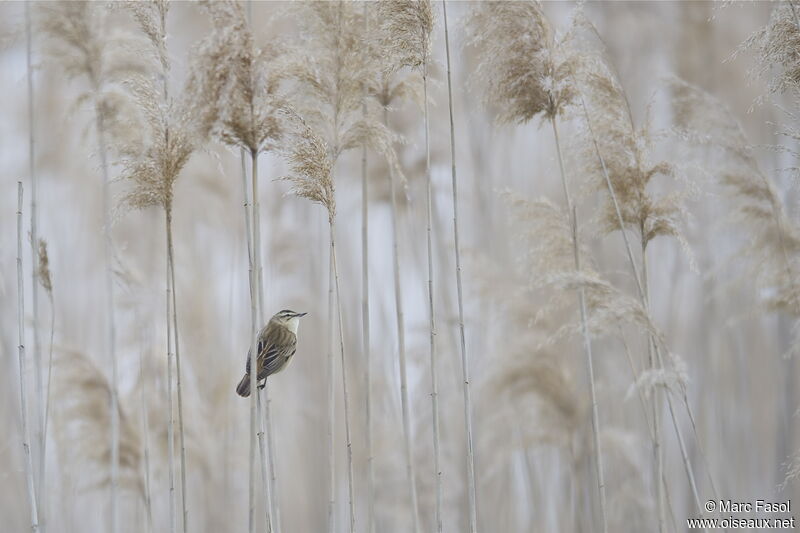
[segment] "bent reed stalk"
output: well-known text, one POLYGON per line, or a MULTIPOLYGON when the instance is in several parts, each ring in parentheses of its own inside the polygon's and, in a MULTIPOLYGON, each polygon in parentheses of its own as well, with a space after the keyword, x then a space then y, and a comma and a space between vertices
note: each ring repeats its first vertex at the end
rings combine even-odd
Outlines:
MULTIPOLYGON (((641 272, 637 266, 617 195, 613 185, 605 159, 601 152, 597 138, 583 94, 575 78, 574 73, 570 72, 570 76, 577 88, 579 98, 594 150, 600 164, 601 172, 613 206, 617 224, 622 233, 627 256, 635 279, 638 297, 645 311, 649 313, 649 304, 646 265, 646 253, 647 243, 642 221, 639 229, 642 236, 641 250, 642 266, 641 272)), ((653 423, 653 452, 656 470, 655 478, 657 497, 659 530, 663 531, 666 526, 664 503, 668 497, 663 464, 663 455, 659 417, 656 406, 657 391, 655 391, 651 404, 653 423)), ((684 440, 674 412, 671 396, 667 390, 665 393, 673 426, 679 445, 684 466, 698 511, 702 514, 702 508, 692 468, 688 458, 684 440)), ((661 349, 652 334, 648 334, 648 349, 650 370, 665 369, 661 349)), ((635 131, 630 106, 625 93, 620 90, 624 102, 627 119, 630 123, 631 131, 635 131)), ((685 406, 689 415, 701 455, 702 451, 697 434, 691 409, 684 393, 683 398, 685 406)), ((713 489, 715 485, 709 469, 708 474, 713 489)), ((592 25, 591 30, 597 34, 592 25)))
MULTIPOLYGON (((450 45, 447 16, 447 0, 442 0, 444 34, 446 57, 446 69, 447 79, 451 166, 454 242, 459 334, 463 387, 463 397, 467 456, 467 479, 470 533, 477 533, 477 492, 475 476, 474 445, 472 421, 473 411, 471 398, 469 361, 466 348, 462 275, 459 233, 458 212, 458 184, 456 168, 456 153, 451 68, 450 45)), ((442 532, 441 513, 438 509, 437 531, 442 532)), ((437 504, 441 503, 441 498, 437 497, 437 504)))

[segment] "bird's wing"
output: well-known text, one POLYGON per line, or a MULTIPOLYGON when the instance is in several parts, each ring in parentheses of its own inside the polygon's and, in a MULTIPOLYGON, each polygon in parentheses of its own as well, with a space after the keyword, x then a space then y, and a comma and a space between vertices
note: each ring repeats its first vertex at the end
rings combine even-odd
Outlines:
MULTIPOLYGON (((259 333, 258 341, 257 346, 257 353, 261 355, 259 355, 259 361, 262 361, 263 353, 266 347, 265 345, 267 336, 270 329, 271 324, 267 324, 259 333)), ((249 374, 250 372, 251 356, 251 349, 249 349, 248 352, 246 364, 246 373, 249 374)))
POLYGON ((269 344, 260 345, 261 349, 259 356, 259 368, 258 379, 260 380, 279 371, 287 361, 295 352, 297 340, 296 335, 285 327, 279 326, 272 331, 270 327, 266 333, 265 331, 264 340, 269 339, 269 344))

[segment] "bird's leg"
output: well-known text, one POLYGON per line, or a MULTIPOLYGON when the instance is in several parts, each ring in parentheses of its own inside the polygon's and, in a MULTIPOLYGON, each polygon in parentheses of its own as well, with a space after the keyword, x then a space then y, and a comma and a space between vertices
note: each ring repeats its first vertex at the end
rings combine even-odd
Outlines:
POLYGON ((260 389, 264 389, 266 385, 266 378, 264 378, 262 382, 259 383, 258 388, 260 389))

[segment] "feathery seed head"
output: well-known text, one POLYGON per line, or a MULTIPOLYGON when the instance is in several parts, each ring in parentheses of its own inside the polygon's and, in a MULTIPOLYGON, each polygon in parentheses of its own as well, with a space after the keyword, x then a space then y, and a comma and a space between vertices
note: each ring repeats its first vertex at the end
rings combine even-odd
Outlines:
POLYGON ((385 60, 385 69, 389 71, 397 70, 403 67, 420 68, 428 61, 430 53, 431 35, 434 24, 434 18, 431 5, 429 0, 381 0, 377 5, 377 14, 380 25, 379 49, 385 60))
MULTIPOLYGON (((373 86, 377 70, 373 64, 374 56, 365 35, 365 28, 362 10, 352 1, 335 2, 315 2, 299 3, 301 31, 301 44, 291 54, 284 67, 287 78, 291 80, 291 105, 310 127, 326 141, 332 151, 334 161, 356 136, 351 130, 355 124, 363 120, 362 111, 365 87, 373 86)), ((369 114, 367 120, 375 120, 369 114)))
POLYGON ((167 0, 151 0, 140 2, 129 2, 125 4, 131 11, 140 28, 150 44, 150 48, 159 59, 159 67, 150 72, 132 76, 126 80, 125 86, 140 115, 143 124, 139 132, 141 136, 133 142, 118 143, 116 147, 123 169, 120 177, 133 186, 122 198, 123 205, 140 209, 152 206, 162 206, 169 214, 172 205, 174 184, 195 147, 197 130, 192 99, 187 91, 183 91, 177 99, 169 93, 168 75, 170 68, 166 47, 166 18, 169 7, 167 0))
POLYGON ((381 154, 401 179, 402 175, 393 146, 396 138, 376 117, 375 106, 365 106, 365 95, 371 87, 376 87, 379 70, 376 64, 375 50, 367 36, 363 9, 357 9, 355 1, 301 3, 297 7, 302 13, 301 23, 302 43, 291 55, 282 68, 291 82, 290 111, 287 107, 278 115, 288 117, 291 124, 286 124, 286 150, 292 171, 289 178, 295 185, 295 193, 326 206, 330 217, 335 216, 335 209, 332 167, 343 151, 366 145, 381 154))
POLYGON ((278 90, 284 74, 278 50, 258 47, 240 2, 227 1, 202 2, 212 21, 212 32, 200 45, 195 54, 189 87, 196 104, 195 108, 200 137, 213 135, 228 145, 245 147, 253 153, 272 149, 281 132, 277 109, 283 104, 278 90))
POLYGON ((161 74, 165 77, 171 68, 167 53, 166 17, 170 6, 168 0, 126 0, 123 5, 130 10, 141 31, 151 44, 150 50, 160 65, 162 70, 161 74))
POLYGON ((115 23, 107 6, 97 3, 82 1, 68 2, 49 2, 38 5, 37 27, 45 37, 45 52, 70 78, 84 78, 89 86, 79 94, 74 103, 76 108, 87 102, 92 106, 96 119, 103 124, 104 132, 119 142, 133 142, 129 139, 131 131, 137 130, 135 114, 129 100, 122 94, 121 85, 130 76, 145 73, 150 65, 141 57, 142 39, 115 23))
POLYGON ((131 145, 119 146, 123 168, 121 176, 123 180, 129 180, 133 187, 123 198, 124 203, 138 209, 154 206, 170 207, 172 203, 173 186, 194 148, 191 123, 192 117, 190 111, 174 100, 164 103, 162 94, 151 77, 138 76, 131 79, 128 85, 132 97, 144 118, 144 126, 141 142, 131 145))
POLYGON ((754 71, 758 76, 767 77, 772 73, 773 67, 777 67, 781 71, 771 79, 769 85, 770 92, 779 93, 791 90, 796 92, 800 90, 800 7, 790 2, 777 2, 767 25, 759 29, 741 45, 740 49, 754 49, 759 59, 759 65, 754 71))
POLYGON ((657 178, 676 180, 680 169, 670 161, 653 159, 653 147, 656 136, 648 119, 640 128, 635 124, 626 93, 609 62, 597 51, 598 43, 584 43, 579 41, 581 29, 595 37, 597 31, 579 12, 576 16, 570 43, 575 49, 572 76, 580 92, 581 103, 585 104, 582 125, 583 148, 579 155, 583 173, 591 178, 594 188, 604 193, 606 201, 601 214, 601 222, 606 233, 620 230, 620 217, 624 226, 640 233, 644 246, 660 235, 673 236, 684 244, 680 226, 685 215, 684 200, 687 193, 683 191, 657 196, 648 189, 657 178), (617 202, 615 206, 606 181, 606 171, 617 202))
MULTIPOLYGON (((108 466, 112 453, 107 431, 111 424, 109 406, 112 392, 109 382, 89 357, 80 352, 60 352, 54 362, 53 382, 54 396, 60 400, 53 403, 55 436, 60 442, 59 451, 63 456, 65 465, 82 465, 80 476, 81 483, 88 487, 105 486, 111 482, 108 466)), ((119 453, 120 481, 123 487, 131 487, 142 493, 144 488, 141 476, 140 462, 141 458, 139 436, 136 427, 128 418, 119 403, 119 422, 120 426, 119 453)))
POLYGON ((336 211, 335 196, 335 187, 332 175, 332 164, 329 148, 323 139, 313 131, 297 113, 290 109, 286 109, 282 111, 286 118, 287 130, 285 156, 288 162, 290 171, 289 175, 283 178, 291 183, 293 194, 319 204, 326 208, 330 220, 334 220, 336 211))
POLYGON ((800 251, 800 229, 787 215, 782 201, 772 181, 759 168, 755 157, 739 124, 724 105, 707 93, 684 82, 676 81, 672 83, 675 106, 679 113, 676 122, 686 137, 696 145, 711 148, 717 168, 715 173, 724 192, 733 207, 731 218, 747 233, 737 256, 745 259, 748 271, 760 289, 764 306, 768 309, 781 311, 795 317, 800 316, 800 251))
POLYGON ((573 101, 575 94, 570 78, 572 59, 560 42, 556 42, 551 26, 538 1, 512 1, 481 2, 472 10, 467 23, 468 43, 476 48, 480 60, 476 76, 483 83, 486 102, 497 109, 499 122, 524 123, 539 115, 548 118, 558 115, 573 101))

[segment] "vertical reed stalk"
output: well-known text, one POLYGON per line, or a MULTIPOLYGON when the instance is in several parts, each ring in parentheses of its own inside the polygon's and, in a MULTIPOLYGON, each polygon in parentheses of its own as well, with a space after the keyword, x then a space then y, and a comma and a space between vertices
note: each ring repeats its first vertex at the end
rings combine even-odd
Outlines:
POLYGON ((365 361, 365 385, 367 464, 368 492, 368 533, 374 533, 374 463, 372 427, 372 401, 371 397, 372 369, 370 341, 369 294, 368 221, 367 149, 365 145, 362 149, 362 318, 362 339, 365 361))
MULTIPOLYGON (((602 532, 607 533, 608 529, 607 523, 606 499, 602 455, 599 434, 600 433, 599 416, 596 395, 591 340, 588 328, 588 315, 584 288, 580 287, 578 291, 579 302, 581 317, 581 326, 590 385, 590 394, 592 406, 592 425, 595 453, 595 460, 602 521, 602 532)), ((578 230, 577 213, 571 199, 564 169, 563 158, 557 125, 555 115, 550 117, 558 156, 559 167, 564 194, 570 219, 573 241, 574 264, 576 273, 580 273, 580 265, 578 239, 578 230)))
POLYGON ((271 514, 272 510, 270 504, 272 495, 269 489, 269 478, 266 459, 266 455, 264 439, 264 418, 262 414, 262 401, 261 390, 257 390, 258 397, 257 408, 257 417, 259 421, 259 430, 257 435, 258 439, 260 458, 261 475, 265 493, 265 497, 268 503, 265 506, 265 511, 266 529, 267 533, 273 532, 271 514))
POLYGON ((22 444, 25 461, 25 469, 27 484, 28 499, 30 510, 31 529, 33 533, 39 533, 39 511, 35 488, 33 461, 30 446, 30 437, 27 412, 26 362, 25 349, 25 340, 24 281, 22 255, 23 230, 22 225, 23 193, 23 183, 18 181, 18 206, 16 214, 17 222, 17 255, 16 259, 17 275, 18 307, 18 338, 20 402, 22 430, 22 444))
MULTIPOLYGON (((258 301, 259 297, 258 280, 259 259, 255 252, 255 242, 253 243, 253 252, 250 273, 251 327, 251 344, 249 352, 250 364, 250 442, 249 465, 249 533, 255 533, 256 529, 255 509, 256 505, 255 483, 257 474, 255 468, 258 427, 257 411, 258 395, 258 336, 260 325, 258 321, 258 301)), ((255 199, 258 193, 257 184, 253 179, 251 183, 252 190, 251 199, 255 199)), ((255 241, 257 232, 255 225, 255 217, 251 214, 253 221, 252 230, 255 241)), ((255 173, 255 169, 251 168, 251 172, 255 173)))
POLYGON ((329 273, 328 296, 328 314, 327 371, 327 387, 328 425, 327 429, 328 437, 329 494, 328 511, 328 533, 335 533, 336 474, 335 461, 335 394, 334 389, 335 369, 333 349, 334 339, 334 281, 333 250, 329 245, 329 273))
POLYGON ((147 527, 146 532, 151 533, 153 530, 150 479, 150 464, 149 441, 149 427, 147 403, 146 399, 147 395, 145 388, 146 381, 145 380, 143 356, 143 350, 140 350, 139 355, 140 396, 143 424, 142 428, 143 438, 144 484, 144 501, 147 518, 147 527))
MULTIPOLYGON (((186 477, 186 461, 183 416, 181 372, 176 304, 174 270, 174 251, 172 235, 172 191, 170 190, 163 204, 166 222, 167 254, 167 298, 172 300, 167 302, 168 340, 168 351, 172 346, 172 340, 174 340, 174 350, 177 395, 177 406, 180 446, 181 484, 181 507, 183 519, 182 529, 184 533, 188 532, 188 519, 186 477), (170 333, 174 334, 174 339, 169 340, 170 333), (170 319, 174 330, 170 331, 170 319)), ((172 493, 172 513, 175 513, 174 502, 174 422, 172 411, 170 411, 170 427, 172 435, 169 443, 172 462, 170 466, 170 489, 172 493)), ((163 100, 166 105, 170 102, 168 78, 168 65, 161 74, 163 100)), ((167 9, 159 9, 159 34, 162 40, 166 41, 166 23, 167 9)), ((170 131, 168 126, 164 130, 165 138, 164 146, 169 146, 170 131)), ((177 517, 171 516, 171 526, 176 527, 177 517)), ((168 360, 168 377, 171 371, 168 360)), ((172 380, 169 376, 169 386, 172 387, 172 380)), ((170 403, 172 401, 170 392, 170 403)))
MULTIPOLYGON (((435 516, 437 531, 441 532, 442 524, 441 514, 442 498, 442 474, 440 464, 440 446, 437 363, 436 344, 436 328, 434 298, 434 272, 432 234, 433 203, 432 196, 432 180, 430 166, 430 136, 427 72, 427 58, 424 58, 422 66, 423 94, 424 104, 425 153, 426 197, 426 215, 427 227, 426 231, 428 279, 427 284, 428 291, 431 382, 432 419, 433 447, 433 459, 436 493, 435 516)), ((416 487, 412 477, 411 493, 413 506, 416 520, 418 515, 416 487)))
MULTIPOLYGON (((369 206, 367 154, 367 147, 365 142, 362 146, 361 163, 362 199, 362 332, 362 343, 365 362, 365 373, 364 377, 365 389, 367 465, 367 477, 368 533, 373 533, 375 528, 374 511, 374 466, 372 424, 372 400, 371 396, 372 370, 370 343, 369 269, 369 206)), ((368 2, 364 2, 363 6, 364 30, 365 35, 369 34, 368 2)), ((367 117, 367 107, 366 103, 367 95, 366 86, 362 90, 362 119, 367 117)))
MULTIPOLYGON (((52 281, 48 263, 47 249, 44 245, 44 241, 40 240, 38 254, 38 267, 39 279, 48 297, 50 312, 50 333, 49 337, 46 390, 45 389, 42 447, 43 445, 42 455, 43 461, 41 470, 46 471, 46 460, 47 456, 46 452, 49 414, 51 402, 51 393, 53 358, 54 337, 56 314, 52 281)), ((40 499, 42 508, 46 503, 44 500, 40 499)), ((47 479, 43 473, 42 479, 47 479)))
MULTIPOLYGON (((36 262, 34 259, 31 264, 32 272, 32 314, 34 367, 35 377, 35 396, 34 407, 36 415, 36 432, 38 472, 36 488, 40 507, 40 530, 45 531, 45 461, 44 456, 45 450, 43 438, 44 418, 44 410, 43 369, 41 353, 39 325, 39 276, 36 262)), ((26 55, 27 113, 29 127, 28 146, 30 189, 30 243, 32 251, 32 257, 36 258, 38 243, 38 211, 37 207, 38 191, 38 179, 35 162, 35 115, 32 55, 32 25, 30 9, 30 4, 26 1, 25 6, 26 55)))
MULTIPOLYGON (((652 395, 652 405, 654 429, 654 459, 656 467, 656 481, 657 488, 659 531, 664 531, 666 528, 665 505, 668 498, 668 492, 666 484, 659 481, 665 478, 663 445, 661 439, 659 389, 654 389, 652 395)), ((664 395, 666 398, 678 440, 685 467, 695 499, 700 511, 699 501, 693 473, 688 460, 682 435, 676 421, 669 392, 665 391, 664 395)), ((647 266, 646 243, 642 237, 641 249, 642 259, 642 279, 645 308, 649 311, 649 287, 647 266)), ((650 370, 654 371, 658 368, 664 368, 660 352, 655 344, 654 339, 650 335, 648 347, 648 354, 650 370)))
MULTIPOLYGON (((396 195, 393 170, 389 170, 388 175, 389 180, 392 228, 394 289, 395 295, 395 310, 398 339, 398 346, 401 392, 401 404, 405 449, 407 480, 409 484, 409 497, 413 507, 415 532, 418 532, 418 520, 416 500, 416 489, 413 465, 411 458, 411 445, 407 382, 404 319, 404 311, 400 276, 399 257, 397 200, 396 195)), ((383 114, 384 125, 388 126, 388 109, 384 107, 383 114)))
MULTIPOLYGON (((246 168, 246 154, 243 147, 240 151, 241 161, 241 171, 243 190, 243 203, 245 214, 245 223, 248 263, 249 281, 251 293, 256 288, 252 287, 254 268, 254 251, 252 225, 251 205, 249 197, 249 191, 246 168)), ((269 502, 272 493, 269 489, 269 481, 267 470, 266 455, 264 441, 264 432, 260 391, 256 389, 259 395, 257 406, 257 416, 260 426, 257 434, 261 464, 261 472, 263 488, 265 496, 269 502)), ((271 508, 268 504, 265 508, 267 531, 272 532, 271 508)), ((256 318, 256 323, 260 324, 262 319, 256 318)), ((263 312, 261 308, 259 313, 263 318, 263 312)), ((248 2, 248 14, 251 9, 248 2)), ((263 298, 259 298, 259 303, 261 304, 263 298)), ((261 290, 258 295, 261 296, 261 290)))
MULTIPOLYGON (((668 388, 664 392, 667 403, 684 465, 694 500, 698 510, 702 514, 703 508, 701 504, 693 472, 682 434, 675 415, 671 397, 668 388)), ((655 428, 655 438, 657 449, 653 453, 659 453, 656 457, 657 465, 657 480, 664 477, 664 467, 663 448, 660 444, 658 389, 653 391, 653 412, 655 428)), ((642 236, 642 275, 643 291, 645 302, 645 308, 649 313, 649 287, 647 266, 646 243, 642 236)), ((659 368, 665 368, 661 352, 651 334, 649 349, 651 362, 650 366, 652 370, 659 368)), ((665 498, 666 487, 657 481, 659 497, 665 498)), ((666 520, 660 514, 659 519, 659 527, 666 520)), ((663 513, 663 503, 659 501, 660 506, 663 513)))
POLYGON ((375 525, 374 518, 374 465, 372 423, 372 400, 371 396, 372 366, 370 345, 369 290, 368 215, 367 154, 366 145, 362 149, 362 285, 362 339, 365 362, 365 374, 364 378, 365 386, 367 465, 368 495, 368 533, 373 533, 375 525))
MULTIPOLYGON (((167 370, 168 404, 169 415, 168 420, 168 448, 169 490, 170 533, 177 533, 177 520, 175 494, 175 452, 174 448, 175 436, 174 405, 173 394, 173 342, 171 314, 173 288, 170 274, 171 270, 171 263, 169 254, 167 254, 166 273, 166 314, 167 336, 167 370)), ((170 232, 171 224, 169 218, 169 210, 165 208, 165 231, 167 235, 167 242, 171 241, 170 232)))
MULTIPOLYGON (((272 523, 276 516, 276 510, 273 491, 274 485, 270 484, 276 480, 272 436, 269 407, 268 380, 265 380, 265 387, 262 391, 265 401, 263 421, 262 417, 261 391, 253 388, 259 396, 257 400, 257 417, 259 421, 259 428, 257 434, 262 473, 262 479, 264 494, 266 500, 265 511, 268 531, 272 531, 272 523), (266 448, 269 448, 270 462, 270 472, 267 476, 267 455, 266 448), (266 447, 263 439, 266 425, 267 441, 266 447)), ((258 312, 256 320, 259 329, 264 321, 264 314, 263 307, 264 297, 260 242, 260 203, 258 199, 258 154, 257 150, 250 150, 251 159, 252 213, 252 225, 248 221, 248 226, 252 233, 252 237, 248 234, 249 257, 251 261, 250 267, 255 270, 256 290, 258 294, 258 312)))
MULTIPOLYGON (((654 443, 653 449, 654 461, 656 471, 655 476, 659 533, 663 533, 666 527, 665 506, 665 496, 666 488, 659 481, 664 475, 664 461, 661 437, 661 419, 659 405, 659 390, 654 390, 652 394, 651 408, 652 412, 654 443)), ((646 244, 644 240, 644 229, 641 227, 642 240, 641 244, 642 278, 642 296, 646 309, 649 308, 649 292, 647 275, 646 244)), ((648 365, 650 371, 655 371, 658 367, 656 362, 654 341, 651 335, 648 340, 648 365)))
POLYGON ((176 368, 176 380, 179 436, 181 471, 181 484, 183 527, 184 533, 188 531, 187 485, 186 478, 186 455, 181 378, 181 365, 178 322, 177 314, 176 289, 174 263, 174 249, 172 235, 172 205, 170 201, 166 206, 168 227, 167 232, 168 260, 170 280, 172 287, 172 320, 173 324, 176 368))
MULTIPOLYGON (((272 426, 270 389, 268 380, 266 379, 263 391, 264 405, 264 413, 263 417, 267 443, 266 442, 269 468, 269 478, 265 484, 266 498, 270 516, 267 520, 269 525, 269 531, 273 530, 277 533, 281 532, 280 510, 278 503, 277 494, 280 494, 278 487, 277 471, 275 455, 275 449, 274 434, 272 426)), ((266 465, 267 456, 265 458, 263 448, 261 452, 262 460, 266 465)), ((260 302, 264 300, 262 292, 260 302)), ((263 416, 259 412, 259 419, 263 416)), ((262 322, 264 316, 262 311, 262 322)), ((263 283, 261 286, 263 292, 263 283)))
MULTIPOLYGON (((584 341, 590 387, 590 393, 592 404, 592 414, 594 445, 596 452, 596 472, 598 483, 603 524, 603 531, 607 533, 606 498, 603 463, 599 435, 599 415, 596 397, 595 382, 591 341, 588 330, 588 314, 585 296, 585 290, 582 286, 579 290, 579 298, 582 328, 582 333, 584 341)), ((576 272, 580 272, 580 258, 578 242, 576 209, 573 205, 572 215, 573 249, 576 272)))
MULTIPOLYGON (((50 307, 50 334, 48 352, 47 385, 45 395, 44 430, 43 431, 43 442, 46 448, 50 407, 51 405, 51 393, 53 357, 55 316, 56 318, 54 298, 52 291, 47 291, 50 307)), ((46 449, 43 456, 46 458, 46 449)))
MULTIPOLYGON (((280 494, 278 487, 277 470, 275 452, 274 432, 272 426, 270 388, 269 381, 265 380, 263 391, 264 407, 264 413, 263 418, 264 424, 264 431, 266 431, 266 439, 267 457, 264 453, 263 446, 261 451, 262 459, 264 463, 269 465, 269 477, 265 484, 265 493, 270 516, 268 520, 270 531, 274 529, 276 533, 281 533, 280 509, 278 503, 277 494, 280 494)), ((264 302, 263 291, 263 281, 260 285, 261 293, 259 302, 264 302)), ((260 322, 264 323, 264 315, 262 309, 260 322)), ((259 412, 259 419, 263 416, 259 412)))
MULTIPOLYGON (((255 483, 256 475, 254 471, 255 467, 256 431, 257 420, 256 415, 256 401, 257 381, 256 377, 257 373, 255 361, 252 356, 256 351, 257 344, 255 340, 257 335, 257 328, 255 325, 255 320, 252 320, 251 331, 251 361, 250 384, 251 388, 250 439, 249 466, 249 491, 248 532, 255 533, 256 529, 255 518, 255 483)), ((255 314, 255 306, 254 287, 251 287, 251 313, 255 314)), ((251 272, 251 282, 253 278, 253 274, 251 272)))
MULTIPOLYGON (((243 194, 243 203, 245 214, 245 228, 247 245, 248 261, 248 277, 251 302, 251 346, 248 354, 251 373, 251 395, 254 390, 253 386, 252 377, 255 371, 252 360, 253 348, 253 340, 256 336, 254 330, 257 320, 254 309, 255 305, 253 301, 253 293, 255 289, 253 282, 254 278, 252 232, 251 223, 252 219, 251 210, 251 205, 249 201, 249 190, 246 172, 246 157, 244 149, 241 149, 240 154, 241 158, 243 194)), ((249 497, 249 530, 252 533, 254 526, 254 484, 253 443, 251 439, 250 461, 249 470, 250 474, 249 497)), ((252 408, 251 402, 251 432, 253 427, 252 408)))
MULTIPOLYGON (((451 75, 451 65, 446 0, 442 1, 447 73, 448 101, 450 136, 452 190, 454 240, 458 311, 460 345, 463 385, 463 394, 467 457, 467 473, 469 516, 469 533, 477 533, 477 492, 476 488, 472 422, 472 402, 471 398, 469 362, 466 349, 461 265, 458 216, 458 184, 457 180, 453 101, 451 75)), ((442 532, 441 516, 437 522, 437 531, 442 532)))
POLYGON ((103 189, 104 261, 105 265, 104 274, 106 314, 108 323, 107 340, 107 347, 111 364, 111 454, 111 477, 112 493, 111 498, 112 532, 118 531, 119 440, 119 434, 118 363, 116 355, 116 331, 115 322, 112 261, 113 251, 113 243, 111 233, 111 210, 110 177, 107 158, 104 118, 99 102, 95 102, 96 125, 103 180, 103 189))
POLYGON ((345 433, 348 461, 348 485, 349 495, 350 533, 354 533, 356 517, 355 512, 354 483, 354 476, 351 431, 349 409, 349 394, 347 382, 346 360, 344 346, 343 319, 337 262, 335 244, 335 224, 332 217, 330 220, 330 247, 332 256, 332 265, 335 284, 340 349, 344 405, 345 423, 345 433))

